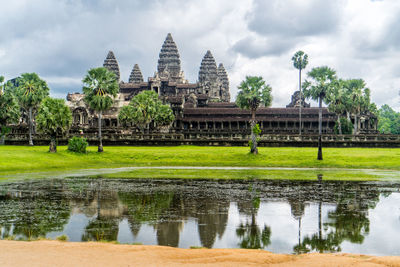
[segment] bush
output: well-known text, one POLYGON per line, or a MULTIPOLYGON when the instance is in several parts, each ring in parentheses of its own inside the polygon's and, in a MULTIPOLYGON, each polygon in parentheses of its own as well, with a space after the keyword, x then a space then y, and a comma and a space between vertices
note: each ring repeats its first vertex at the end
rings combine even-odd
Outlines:
POLYGON ((65 235, 62 235, 55 238, 59 241, 64 241, 62 242, 68 241, 68 236, 64 234, 65 235))
MULTIPOLYGON (((340 118, 341 126, 342 130, 342 134, 352 134, 353 130, 353 124, 345 118, 341 117, 343 118, 340 118)), ((337 134, 339 134, 339 130, 338 123, 337 121, 334 127, 334 132, 337 134)))
POLYGON ((82 153, 86 153, 86 149, 88 145, 88 143, 86 139, 81 137, 72 137, 68 142, 68 150, 73 152, 82 153))

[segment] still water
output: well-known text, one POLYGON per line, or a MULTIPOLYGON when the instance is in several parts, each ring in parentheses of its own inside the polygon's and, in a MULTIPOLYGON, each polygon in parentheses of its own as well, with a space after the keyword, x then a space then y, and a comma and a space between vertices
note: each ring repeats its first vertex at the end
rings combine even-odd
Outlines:
POLYGON ((193 246, 213 248, 259 248, 278 253, 300 253, 313 251, 328 252, 336 251, 380 255, 400 255, 400 183, 390 182, 342 182, 317 180, 313 181, 259 180, 193 180, 111 179, 70 178, 66 179, 49 179, 9 182, 0 183, 0 238, 32 239, 41 236, 52 238, 65 234, 73 242, 102 240, 117 241, 124 243, 140 243, 148 245, 163 245, 187 248, 193 246))

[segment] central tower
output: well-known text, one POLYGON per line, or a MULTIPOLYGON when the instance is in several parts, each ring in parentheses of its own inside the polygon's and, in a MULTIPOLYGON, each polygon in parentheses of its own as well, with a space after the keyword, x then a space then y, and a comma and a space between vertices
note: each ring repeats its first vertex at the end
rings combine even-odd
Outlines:
POLYGON ((158 66, 157 71, 158 69, 158 75, 162 78, 166 78, 171 81, 175 82, 181 79, 181 65, 180 56, 176 44, 172 38, 172 36, 169 32, 163 44, 159 55, 158 66))

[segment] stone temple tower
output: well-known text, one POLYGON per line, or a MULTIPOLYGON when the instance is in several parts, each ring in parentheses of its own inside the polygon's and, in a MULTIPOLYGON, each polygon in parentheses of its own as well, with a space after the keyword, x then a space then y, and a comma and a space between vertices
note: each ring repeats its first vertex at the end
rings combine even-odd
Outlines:
POLYGON ((104 59, 103 67, 107 68, 108 70, 114 72, 116 75, 118 83, 120 79, 120 74, 119 67, 118 63, 115 57, 113 52, 111 51, 109 51, 107 56, 105 60, 104 59))
POLYGON ((218 76, 219 80, 221 83, 220 96, 221 94, 221 101, 226 102, 230 102, 229 82, 228 76, 226 71, 222 63, 220 63, 218 67, 218 76))
POLYGON ((138 64, 135 64, 130 75, 129 79, 129 83, 141 83, 145 80, 143 80, 143 76, 139 67, 138 64))
POLYGON ((170 33, 169 32, 163 44, 159 55, 158 66, 157 71, 158 69, 158 75, 162 78, 168 78, 168 80, 176 82, 182 78, 181 67, 180 63, 181 63, 179 54, 178 49, 170 33))
POLYGON ((199 73, 199 83, 202 93, 206 94, 215 101, 219 101, 226 102, 230 100, 229 89, 229 82, 227 74, 222 64, 217 68, 216 62, 211 52, 207 51, 201 62, 199 73))

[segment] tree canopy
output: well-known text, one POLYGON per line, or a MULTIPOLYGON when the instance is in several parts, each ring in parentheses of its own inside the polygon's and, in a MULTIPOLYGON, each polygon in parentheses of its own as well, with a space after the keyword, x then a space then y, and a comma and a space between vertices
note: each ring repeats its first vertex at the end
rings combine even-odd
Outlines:
POLYGON ((49 98, 44 99, 39 109, 38 113, 36 117, 36 121, 38 130, 44 133, 49 135, 51 137, 50 152, 56 152, 56 144, 55 142, 58 135, 63 135, 67 131, 68 131, 72 123, 72 115, 70 110, 63 99, 56 99, 48 97, 49 98))
POLYGON ((305 98, 310 98, 314 100, 318 100, 320 96, 323 101, 326 100, 325 97, 334 86, 336 78, 336 71, 326 66, 321 66, 323 67, 318 67, 314 68, 306 75, 313 80, 306 80, 302 85, 304 92, 305 98))
POLYGON ((304 53, 304 52, 300 50, 301 51, 297 51, 292 58, 293 64, 293 65, 295 68, 300 70, 305 69, 308 63, 308 55, 304 53))
POLYGON ((49 96, 49 92, 50 90, 46 82, 39 77, 36 73, 25 73, 18 77, 16 83, 17 85, 16 90, 16 94, 18 98, 19 104, 27 110, 30 108, 34 108, 39 106, 43 99, 49 96))
POLYGON ((249 110, 254 111, 261 105, 267 107, 271 105, 272 101, 272 97, 271 93, 272 89, 270 85, 266 84, 262 77, 258 76, 246 76, 245 80, 241 82, 240 86, 238 87, 239 91, 237 96, 236 103, 241 109, 245 109, 249 110))
POLYGON ((389 134, 400 134, 400 112, 397 112, 390 107, 389 105, 385 104, 379 109, 378 114, 379 118, 378 123, 378 128, 379 132, 389 134))
POLYGON ((93 109, 97 111, 103 111, 108 109, 113 105, 113 100, 117 95, 119 88, 116 76, 113 72, 109 71, 103 67, 90 69, 86 75, 83 80, 84 85, 83 87, 83 91, 85 95, 85 102, 93 109))
POLYGON ((175 118, 171 109, 169 105, 163 105, 161 101, 158 98, 158 94, 153 91, 144 91, 133 97, 128 106, 122 107, 118 117, 120 122, 125 125, 131 123, 136 125, 142 130, 148 126, 152 121, 158 126, 164 126, 169 125, 173 122, 175 118))
POLYGON ((6 134, 8 130, 7 125, 14 123, 17 123, 20 117, 20 109, 16 99, 12 91, 8 89, 4 83, 4 77, 0 75, 0 135, 1 141, 0 139, 0 144, 4 144, 5 133, 6 134))

